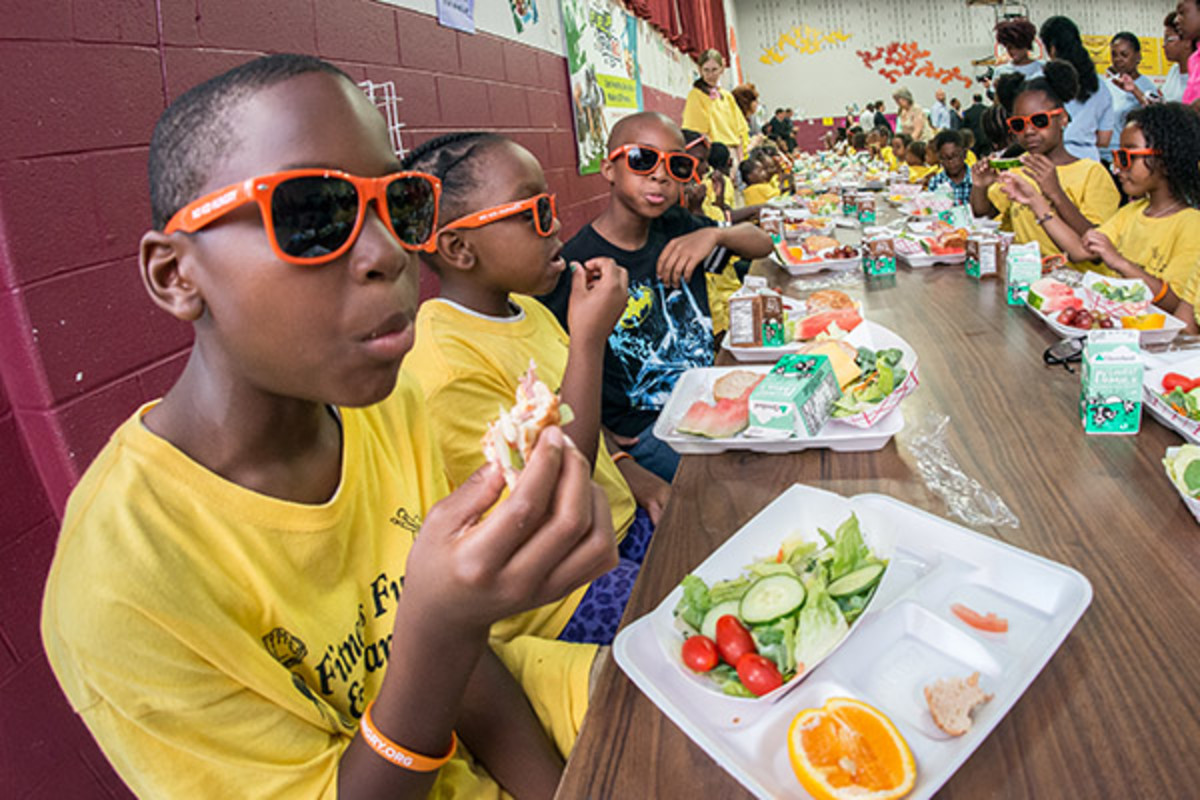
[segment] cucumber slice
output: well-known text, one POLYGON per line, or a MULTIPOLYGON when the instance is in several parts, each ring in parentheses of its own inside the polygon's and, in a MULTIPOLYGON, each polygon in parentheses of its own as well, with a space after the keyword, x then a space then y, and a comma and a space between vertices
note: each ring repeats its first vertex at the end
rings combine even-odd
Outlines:
POLYGON ((701 630, 701 634, 715 641, 716 639, 716 626, 717 622, 722 616, 729 615, 739 616, 740 600, 730 600, 718 604, 712 607, 707 613, 702 621, 701 630))
POLYGON ((752 625, 768 623, 796 612, 804 602, 806 595, 805 587, 794 573, 777 573, 760 578, 751 585, 741 600, 740 615, 743 621, 752 625))
POLYGON ((886 567, 880 563, 871 563, 839 578, 828 585, 827 592, 832 597, 838 597, 856 594, 869 587, 877 581, 886 567))

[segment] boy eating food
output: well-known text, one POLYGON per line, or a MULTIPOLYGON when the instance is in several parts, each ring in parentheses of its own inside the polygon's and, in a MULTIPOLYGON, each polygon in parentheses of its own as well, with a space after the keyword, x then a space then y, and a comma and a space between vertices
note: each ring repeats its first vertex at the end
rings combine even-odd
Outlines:
POLYGON ((400 171, 381 116, 345 73, 312 57, 279 55, 257 59, 190 90, 163 112, 151 143, 150 178, 154 226, 140 242, 140 275, 155 304, 196 329, 190 361, 165 397, 140 409, 118 429, 71 495, 46 589, 41 631, 50 661, 65 693, 131 790, 144 797, 410 797, 553 792, 584 706, 594 649, 526 638, 504 646, 499 658, 487 647, 488 628, 495 620, 558 598, 616 563, 610 514, 585 461, 554 426, 542 433, 510 497, 480 521, 505 486, 500 469, 484 468, 447 499, 440 459, 430 441, 421 394, 396 374, 411 343, 418 288, 415 254, 436 231, 437 179, 400 171))
MULTIPOLYGON (((669 117, 655 112, 642 112, 622 118, 613 127, 600 173, 611 186, 608 207, 566 244, 562 254, 569 261, 585 262, 594 257, 609 257, 629 272, 628 297, 624 312, 606 342, 601 421, 622 440, 638 463, 668 481, 674 476, 679 456, 653 435, 652 428, 679 375, 690 368, 711 365, 715 348, 704 273, 721 269, 730 252, 748 258, 766 257, 772 250, 771 238, 749 222, 718 227, 713 221, 690 214, 678 203, 682 186, 694 176, 695 159, 686 152, 682 132, 669 117)), ((563 275, 554 291, 541 298, 566 328, 571 285, 570 275, 563 275)))

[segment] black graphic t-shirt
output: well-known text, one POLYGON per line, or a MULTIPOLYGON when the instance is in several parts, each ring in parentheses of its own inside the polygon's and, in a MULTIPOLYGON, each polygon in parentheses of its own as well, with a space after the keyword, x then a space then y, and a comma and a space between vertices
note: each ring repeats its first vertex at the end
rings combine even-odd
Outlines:
MULTIPOLYGON (((610 257, 629 272, 629 295, 623 315, 608 338, 605 354, 601 417, 605 425, 620 435, 634 436, 653 423, 681 374, 691 368, 712 365, 714 344, 704 272, 721 270, 729 254, 725 248, 716 248, 694 272, 690 280, 676 289, 666 286, 656 277, 657 259, 669 240, 715 224, 709 219, 693 215, 681 207, 674 207, 652 222, 646 244, 636 252, 618 248, 599 235, 589 223, 566 244, 562 255, 569 261, 582 262, 595 257, 610 257)), ((540 298, 566 329, 571 281, 570 272, 565 270, 553 292, 540 298)))

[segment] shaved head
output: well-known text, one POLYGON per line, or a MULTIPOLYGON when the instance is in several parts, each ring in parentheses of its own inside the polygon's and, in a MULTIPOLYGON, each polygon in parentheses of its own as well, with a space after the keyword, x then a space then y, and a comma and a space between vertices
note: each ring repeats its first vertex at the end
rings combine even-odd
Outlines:
POLYGON ((678 140, 677 149, 683 150, 685 144, 682 132, 677 124, 668 116, 659 112, 645 111, 624 117, 617 121, 611 130, 606 147, 611 151, 625 144, 638 143, 643 133, 650 129, 657 131, 666 131, 671 138, 678 140))

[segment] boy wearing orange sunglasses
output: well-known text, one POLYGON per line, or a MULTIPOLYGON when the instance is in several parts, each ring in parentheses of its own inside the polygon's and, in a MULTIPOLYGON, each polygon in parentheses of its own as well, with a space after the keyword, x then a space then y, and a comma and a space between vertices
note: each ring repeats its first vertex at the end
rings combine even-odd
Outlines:
POLYGON ((431 249, 421 258, 440 278, 439 296, 423 303, 416 318, 416 342, 402 369, 420 383, 431 415, 433 436, 444 458, 451 485, 462 483, 485 462, 480 442, 497 407, 509 405, 522 376, 530 368, 571 407, 572 417, 563 430, 594 465, 593 477, 609 501, 622 558, 618 568, 557 602, 492 626, 492 637, 507 640, 520 633, 604 644, 611 643, 648 540, 669 494, 669 485, 625 456, 614 460, 600 432, 601 382, 605 340, 626 305, 627 272, 606 257, 568 265, 561 255, 560 226, 542 168, 532 153, 504 136, 478 132, 451 133, 422 144, 408 155, 404 166, 436 175, 446 188, 441 197, 442 222, 431 249), (563 274, 571 277, 570 335, 533 296, 551 291, 563 274))
POLYGON ((498 469, 482 470, 449 497, 422 400, 411 381, 396 382, 400 361, 411 345, 418 269, 414 251, 429 244, 437 227, 438 180, 426 174, 400 171, 382 117, 345 74, 311 57, 278 55, 253 61, 186 92, 162 115, 151 144, 150 177, 155 226, 141 241, 140 275, 156 305, 194 327, 195 341, 187 366, 163 399, 144 405, 117 431, 71 495, 46 589, 41 632, 52 667, 71 702, 131 790, 142 797, 424 797, 431 791, 466 794, 553 793, 567 748, 583 710, 594 649, 524 638, 493 652, 486 641, 492 622, 567 594, 616 563, 610 513, 590 482, 587 462, 556 428, 546 429, 508 501, 495 506, 505 482, 498 469), (553 744, 506 664, 538 695, 553 744))
MULTIPOLYGON (((629 271, 628 297, 623 314, 609 335, 605 352, 602 421, 640 464, 670 482, 678 463, 678 455, 652 434, 653 426, 678 377, 689 368, 712 365, 714 344, 705 273, 720 270, 731 253, 751 259, 768 256, 772 248, 769 236, 750 223, 720 226, 711 220, 693 215, 679 205, 680 190, 694 175, 695 159, 687 153, 681 129, 664 114, 646 111, 623 118, 614 125, 608 141, 609 156, 601 163, 601 174, 611 187, 607 208, 568 242, 562 254, 570 261, 585 261, 598 257, 609 257, 629 271)), ((551 293, 541 298, 568 331, 571 299, 571 279, 564 275, 551 293)))

